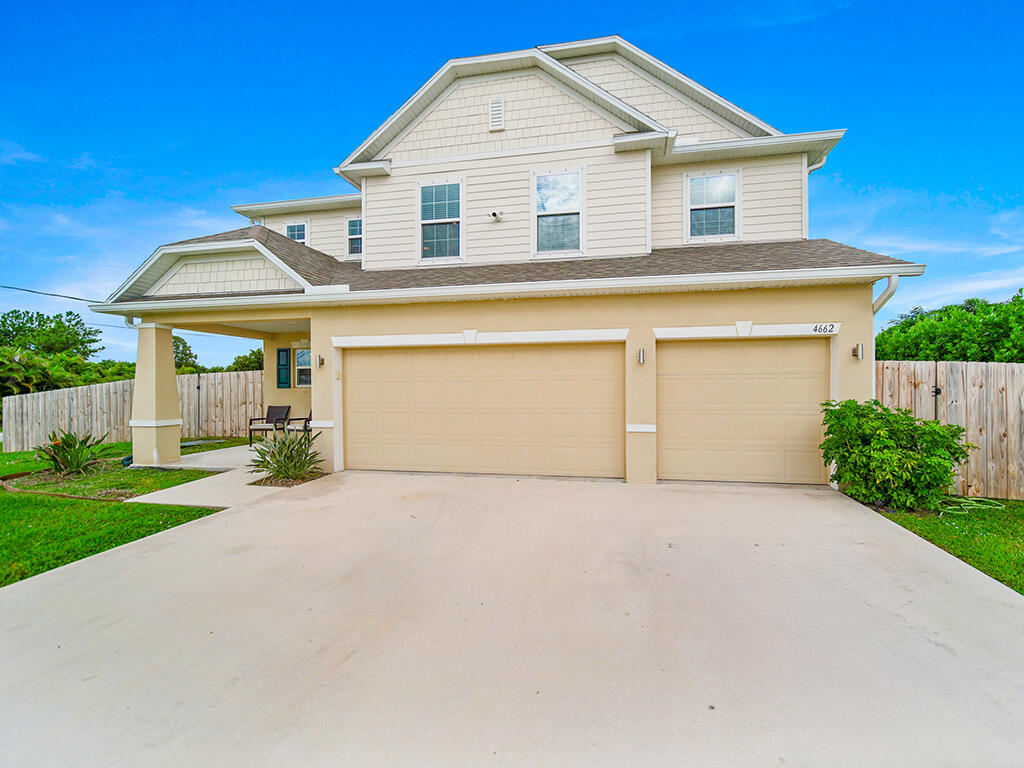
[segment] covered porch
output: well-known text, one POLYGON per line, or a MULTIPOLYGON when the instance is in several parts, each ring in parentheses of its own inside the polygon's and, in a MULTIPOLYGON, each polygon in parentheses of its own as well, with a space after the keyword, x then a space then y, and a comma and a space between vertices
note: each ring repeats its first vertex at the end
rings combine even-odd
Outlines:
MULTIPOLYGON (((311 348, 310 315, 265 310, 260 312, 227 313, 212 323, 209 312, 194 316, 164 314, 147 316, 133 325, 138 333, 138 355, 130 425, 131 429, 134 463, 139 466, 187 467, 200 456, 181 456, 180 448, 183 431, 182 403, 188 395, 179 388, 174 364, 173 337, 176 331, 194 331, 250 339, 262 344, 264 360, 261 416, 272 406, 285 407, 293 428, 301 428, 300 420, 311 418, 310 427, 317 432, 331 429, 330 394, 323 398, 325 404, 319 413, 314 407, 318 388, 329 385, 331 378, 313 374, 324 366, 324 358, 311 348)), ((251 452, 246 445, 221 451, 213 451, 231 464, 220 468, 227 469, 244 466, 251 452)), ((326 469, 334 469, 329 441, 321 436, 319 448, 324 457, 326 469)), ((204 414, 198 418, 213 418, 204 414)))

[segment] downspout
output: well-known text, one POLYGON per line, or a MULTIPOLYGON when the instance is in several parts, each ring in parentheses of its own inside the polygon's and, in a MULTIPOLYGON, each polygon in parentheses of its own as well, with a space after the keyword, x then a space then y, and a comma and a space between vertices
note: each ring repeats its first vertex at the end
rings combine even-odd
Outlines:
POLYGON ((827 158, 823 158, 820 162, 810 166, 808 166, 807 171, 808 174, 823 167, 825 164, 827 158))
POLYGON ((888 281, 885 289, 873 303, 873 313, 876 314, 882 309, 896 291, 898 285, 899 277, 897 274, 890 274, 887 279, 888 281))
POLYGON ((133 330, 138 330, 138 326, 133 322, 135 316, 129 315, 123 316, 123 321, 125 325, 133 330))

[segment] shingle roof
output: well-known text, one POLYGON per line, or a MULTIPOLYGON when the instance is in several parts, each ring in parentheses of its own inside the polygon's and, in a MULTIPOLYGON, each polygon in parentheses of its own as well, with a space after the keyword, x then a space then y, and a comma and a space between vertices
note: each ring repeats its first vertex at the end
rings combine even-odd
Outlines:
POLYGON ((874 265, 907 265, 911 263, 823 239, 751 243, 716 244, 656 249, 648 256, 540 261, 474 266, 379 270, 363 270, 358 262, 338 262, 333 283, 348 283, 352 291, 425 287, 604 278, 701 274, 874 265))
POLYGON ((236 240, 253 239, 262 244, 289 267, 313 285, 327 285, 332 283, 332 277, 338 262, 331 256, 295 241, 263 226, 255 225, 212 235, 175 242, 171 246, 190 244, 212 243, 236 240))
MULTIPOLYGON (((347 284, 352 292, 361 291, 589 279, 711 274, 860 266, 906 266, 912 263, 848 246, 826 239, 698 245, 656 249, 650 255, 597 259, 587 258, 454 267, 426 267, 380 270, 363 270, 359 261, 342 261, 261 226, 250 227, 183 241, 172 245, 255 239, 313 285, 347 284)), ((215 296, 220 294, 192 294, 194 298, 215 296)), ((152 299, 188 298, 159 296, 152 299)))

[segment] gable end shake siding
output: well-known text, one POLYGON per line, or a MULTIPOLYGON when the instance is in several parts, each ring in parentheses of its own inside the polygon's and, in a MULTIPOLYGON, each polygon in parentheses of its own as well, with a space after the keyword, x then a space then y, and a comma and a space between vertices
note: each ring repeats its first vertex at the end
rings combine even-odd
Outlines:
POLYGON ((680 137, 695 137, 701 141, 732 139, 749 135, 735 126, 730 126, 721 118, 711 118, 704 111, 673 93, 667 86, 658 85, 632 69, 618 57, 609 56, 595 59, 571 60, 563 62, 585 78, 669 128, 678 131, 680 137))
POLYGON ((539 75, 528 72, 504 77, 483 77, 459 81, 427 111, 425 115, 382 156, 396 162, 421 160, 448 156, 514 150, 567 143, 567 136, 573 144, 609 138, 623 129, 539 75), (504 98, 504 130, 489 131, 489 103, 496 97, 504 98))

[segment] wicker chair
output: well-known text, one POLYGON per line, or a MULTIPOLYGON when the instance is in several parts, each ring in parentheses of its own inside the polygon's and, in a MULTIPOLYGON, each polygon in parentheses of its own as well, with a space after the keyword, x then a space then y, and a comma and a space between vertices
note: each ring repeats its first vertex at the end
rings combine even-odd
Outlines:
POLYGON ((290 410, 290 406, 286 405, 276 405, 267 407, 267 412, 265 417, 250 417, 248 430, 249 444, 251 447, 254 432, 274 432, 280 427, 283 431, 287 423, 290 410))

